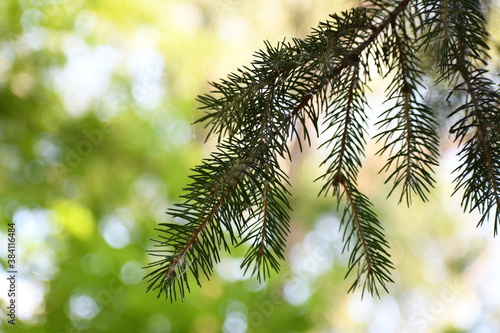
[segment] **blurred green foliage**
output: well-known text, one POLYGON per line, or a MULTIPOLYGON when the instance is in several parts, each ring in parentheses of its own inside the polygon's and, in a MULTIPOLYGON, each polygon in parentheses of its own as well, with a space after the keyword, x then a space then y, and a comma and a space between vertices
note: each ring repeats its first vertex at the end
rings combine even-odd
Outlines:
MULTIPOLYGON (((471 223, 456 224, 460 217, 459 203, 446 201, 450 190, 436 189, 430 205, 378 211, 392 240, 397 284, 380 300, 345 294, 348 285, 344 280, 346 256, 342 254, 336 212, 328 198, 317 198, 319 187, 311 182, 320 173, 314 148, 298 155, 288 167, 292 180, 292 233, 289 240, 288 263, 264 285, 241 275, 238 266, 246 249, 238 248, 222 260, 212 280, 203 282, 203 288, 194 287, 184 303, 170 303, 145 292, 142 268, 150 259, 145 256, 157 223, 168 219, 164 212, 176 201, 188 179, 189 170, 211 151, 212 143, 203 144, 204 130, 190 125, 200 115, 196 108, 195 95, 208 91, 207 81, 216 79, 248 61, 251 51, 262 46, 263 39, 303 36, 330 12, 350 7, 344 0, 335 5, 321 1, 246 1, 240 0, 190 1, 172 0, 162 1, 4 0, 0 2, 0 245, 4 247, 8 222, 16 222, 18 285, 16 326, 9 325, 4 314, 0 320, 0 332, 141 332, 145 333, 184 332, 394 332, 461 331, 500 323, 494 302, 483 301, 490 291, 477 287, 487 278, 467 271, 481 260, 489 263, 484 238, 471 236, 471 223), (480 307, 482 312, 463 317, 469 307, 480 307), (452 294, 443 294, 452 283, 452 294)), ((383 163, 375 159, 365 172, 363 183, 377 207, 396 207, 394 202, 385 203, 386 192, 373 184, 383 184, 377 173, 383 163)), ((1 278, 0 303, 4 310, 7 303, 5 278, 1 278)), ((2 277, 7 270, 5 249, 0 250, 2 277)))

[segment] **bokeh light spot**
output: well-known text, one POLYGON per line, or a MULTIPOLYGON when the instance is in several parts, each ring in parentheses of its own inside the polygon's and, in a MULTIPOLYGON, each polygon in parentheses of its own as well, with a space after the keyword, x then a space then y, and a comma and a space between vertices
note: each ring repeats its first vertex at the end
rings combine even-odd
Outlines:
POLYGON ((67 231, 73 236, 81 240, 87 240, 94 234, 95 228, 95 222, 92 214, 88 208, 74 201, 61 199, 55 202, 53 206, 54 215, 57 222, 67 231))

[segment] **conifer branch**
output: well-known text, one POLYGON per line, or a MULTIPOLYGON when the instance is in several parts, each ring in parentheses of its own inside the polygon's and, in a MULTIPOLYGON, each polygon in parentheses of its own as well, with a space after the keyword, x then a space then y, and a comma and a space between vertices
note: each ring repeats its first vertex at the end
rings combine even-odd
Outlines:
POLYGON ((241 233, 246 234, 241 240, 240 245, 253 241, 245 256, 241 266, 246 272, 253 265, 252 275, 256 275, 259 281, 270 276, 270 267, 278 272, 280 265, 276 258, 284 260, 285 237, 289 232, 289 217, 283 206, 290 208, 287 197, 289 191, 281 184, 288 184, 285 175, 276 168, 278 164, 274 147, 278 146, 273 138, 277 129, 269 126, 276 122, 272 120, 273 114, 280 114, 272 109, 276 105, 275 100, 279 94, 279 85, 276 80, 270 87, 266 99, 266 104, 263 109, 262 120, 258 142, 264 152, 262 162, 258 168, 263 171, 261 191, 257 205, 251 216, 251 220, 241 233))
POLYGON ((254 62, 212 85, 214 91, 198 98, 205 113, 196 123, 205 122, 208 137, 217 136, 218 150, 193 170, 192 182, 185 190, 184 201, 168 213, 183 222, 161 224, 159 239, 150 254, 158 260, 147 266, 153 269, 147 276, 149 283, 148 290, 156 289, 171 300, 184 297, 192 275, 199 286, 202 274, 209 278, 220 257, 220 248, 229 251, 229 246, 248 246, 241 268, 262 280, 278 269, 283 258, 289 227, 288 179, 277 160, 281 157, 291 159, 288 143, 293 136, 310 143, 308 123, 312 123, 317 135, 330 135, 320 146, 329 150, 321 165, 327 169, 318 179, 324 182, 319 194, 332 194, 338 205, 344 204, 341 223, 345 250, 350 251, 347 275, 355 271, 357 276, 349 291, 359 287, 378 296, 380 287, 387 291, 392 265, 383 229, 368 198, 357 189, 357 179, 364 155, 368 103, 364 94, 371 80, 372 66, 380 74, 391 79, 385 100, 392 104, 378 116, 379 133, 374 138, 384 146, 376 153, 390 155, 381 171, 390 172, 386 182, 392 182, 391 194, 401 187, 400 202, 404 199, 410 205, 413 192, 425 201, 434 181, 432 175, 438 156, 436 111, 425 105, 421 92, 428 69, 419 60, 419 52, 431 53, 439 70, 437 83, 450 85, 453 93, 466 96, 465 102, 449 115, 457 119, 450 129, 461 149, 455 192, 463 188, 463 208, 482 212, 480 224, 487 220, 491 211, 495 210, 494 235, 500 222, 500 91, 496 89, 485 68, 487 52, 485 23, 480 0, 399 0, 370 0, 368 6, 331 16, 303 40, 283 41, 274 47, 266 41, 265 49, 256 52, 254 62), (320 120, 326 129, 319 134, 320 120), (302 138, 297 129, 301 123, 303 130, 302 138))
POLYGON ((159 297, 163 292, 172 300, 176 299, 178 292, 181 299, 185 297, 185 289, 189 290, 189 286, 185 272, 189 268, 199 284, 199 268, 208 278, 212 271, 214 263, 219 261, 219 250, 222 244, 225 249, 230 250, 225 239, 223 226, 228 231, 232 242, 236 241, 233 221, 240 229, 243 223, 242 217, 236 216, 232 219, 228 219, 231 213, 232 208, 247 207, 253 204, 254 200, 247 192, 245 187, 250 185, 254 176, 250 167, 253 157, 245 154, 239 155, 244 148, 231 146, 221 145, 219 152, 212 154, 212 159, 193 170, 197 173, 190 177, 195 181, 185 190, 189 193, 183 196, 187 200, 170 211, 171 216, 183 219, 187 223, 183 225, 171 224, 159 224, 165 229, 156 229, 167 236, 160 236, 164 241, 156 241, 157 246, 162 249, 149 251, 154 256, 164 258, 150 264, 149 268, 160 266, 146 276, 150 283, 147 289, 159 289, 159 297), (229 196, 233 191, 240 195, 229 196))
POLYGON ((459 154, 461 164, 455 171, 458 175, 455 180, 455 194, 460 188, 464 190, 462 202, 463 208, 470 211, 478 210, 482 215, 477 225, 482 225, 488 218, 491 211, 494 210, 494 234, 497 234, 500 221, 500 154, 498 150, 500 117, 499 92, 492 81, 485 77, 487 71, 483 68, 477 67, 486 65, 488 57, 488 47, 485 41, 487 34, 484 17, 481 10, 481 1, 447 1, 441 2, 441 8, 437 11, 442 15, 433 15, 434 26, 432 31, 428 35, 428 41, 438 44, 438 55, 441 79, 453 82, 458 82, 452 90, 457 93, 465 93, 467 99, 465 103, 452 112, 448 117, 458 117, 457 121, 451 126, 450 133, 455 134, 455 140, 463 147, 459 154))
POLYGON ((350 287, 349 291, 353 291, 357 286, 362 285, 362 297, 366 289, 371 295, 375 294, 380 297, 378 287, 380 286, 387 292, 386 284, 394 282, 390 276, 393 265, 388 259, 391 255, 386 251, 389 246, 383 234, 383 229, 376 215, 370 208, 372 206, 367 197, 362 194, 346 179, 342 178, 339 183, 346 198, 346 207, 342 216, 341 225, 344 229, 343 235, 344 249, 348 249, 350 244, 354 243, 349 260, 349 268, 346 274, 346 278, 354 268, 357 268, 357 277, 354 283, 350 287))
POLYGON ((438 165, 437 161, 439 140, 435 129, 437 125, 433 111, 423 103, 419 102, 422 98, 418 90, 422 85, 423 72, 421 71, 417 57, 418 47, 407 33, 405 24, 409 19, 404 20, 400 19, 391 25, 392 29, 385 42, 385 47, 394 57, 386 59, 389 70, 387 74, 396 71, 391 83, 387 90, 387 98, 386 102, 395 101, 395 104, 380 115, 379 129, 385 129, 376 135, 377 142, 383 140, 384 144, 377 154, 390 153, 390 157, 381 171, 390 171, 393 166, 395 167, 387 179, 386 183, 392 180, 394 184, 389 195, 402 183, 402 189, 399 202, 405 197, 407 205, 411 205, 411 192, 418 194, 423 201, 427 201, 426 194, 434 182, 431 174, 433 167, 438 165))

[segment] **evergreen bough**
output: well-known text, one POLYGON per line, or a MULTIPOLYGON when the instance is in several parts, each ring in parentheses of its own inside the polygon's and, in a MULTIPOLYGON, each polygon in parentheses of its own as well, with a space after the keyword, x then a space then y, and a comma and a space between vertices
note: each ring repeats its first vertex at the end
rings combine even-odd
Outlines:
POLYGON ((476 0, 380 0, 369 0, 361 7, 336 15, 332 15, 306 38, 280 42, 275 46, 265 42, 265 50, 258 51, 253 62, 218 82, 211 83, 214 91, 198 98, 206 114, 197 121, 208 127, 208 136, 218 138, 218 149, 194 169, 182 202, 169 211, 170 216, 182 219, 183 224, 160 223, 155 248, 148 252, 157 259, 146 267, 152 269, 147 276, 149 283, 147 290, 156 289, 172 301, 186 296, 191 275, 200 286, 201 275, 209 278, 222 250, 245 243, 249 245, 241 267, 261 280, 279 269, 289 228, 289 181, 278 163, 279 158, 291 159, 288 144, 293 137, 310 145, 310 123, 318 135, 327 136, 322 143, 330 150, 323 162, 327 171, 317 179, 323 182, 321 194, 333 196, 343 211, 341 225, 345 250, 350 251, 347 275, 354 274, 356 278, 349 291, 361 286, 363 292, 379 295, 380 288, 387 290, 393 267, 383 229, 369 200, 357 187, 357 178, 365 148, 367 100, 365 94, 374 72, 391 79, 386 94, 388 108, 379 115, 375 139, 384 145, 377 154, 390 156, 382 170, 388 173, 387 182, 392 184, 391 193, 399 191, 400 199, 409 205, 414 194, 426 201, 426 195, 434 183, 433 168, 438 164, 439 146, 437 112, 426 105, 421 93, 425 77, 434 76, 435 83, 448 85, 451 95, 458 95, 463 102, 448 115, 453 121, 449 131, 460 147, 460 165, 456 168, 455 191, 463 190, 463 210, 480 212, 479 225, 492 220, 496 236, 500 219, 500 130, 499 91, 486 67, 488 54, 485 8, 489 2, 476 0), (319 133, 321 123, 326 130, 319 133))

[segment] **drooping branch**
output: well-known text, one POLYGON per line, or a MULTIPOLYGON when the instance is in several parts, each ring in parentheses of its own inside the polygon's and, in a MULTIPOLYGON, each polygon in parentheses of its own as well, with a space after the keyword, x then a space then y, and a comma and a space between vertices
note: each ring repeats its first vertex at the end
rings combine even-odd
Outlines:
POLYGON ((394 183, 390 193, 401 186, 400 202, 405 198, 409 206, 413 192, 426 201, 426 194, 433 185, 432 168, 437 165, 438 149, 435 111, 425 105, 421 93, 424 71, 418 52, 436 51, 433 57, 439 70, 437 82, 452 84, 454 92, 466 95, 467 101, 450 115, 459 118, 451 128, 462 148, 456 183, 464 192, 463 207, 482 212, 481 225, 495 208, 495 235, 500 221, 500 109, 499 105, 500 93, 486 76, 483 57, 487 54, 484 40, 486 33, 479 0, 412 1, 371 0, 365 8, 354 9, 341 15, 333 15, 304 40, 283 41, 274 47, 267 42, 251 64, 212 86, 216 90, 198 98, 206 114, 198 120, 208 126, 208 136, 217 136, 218 151, 196 168, 183 202, 169 213, 183 224, 162 224, 156 250, 149 252, 159 260, 149 265, 154 271, 149 274, 149 289, 157 289, 172 299, 184 296, 189 287, 188 272, 200 283, 200 272, 209 278, 222 247, 229 252, 229 245, 249 246, 241 266, 260 280, 269 276, 271 269, 279 270, 289 229, 288 178, 280 167, 279 158, 292 158, 287 143, 295 134, 302 149, 299 125, 303 128, 303 140, 312 141, 307 124, 312 123, 317 135, 330 135, 320 146, 329 150, 322 164, 327 169, 319 179, 324 182, 320 194, 330 194, 344 207, 341 223, 345 249, 350 251, 347 275, 356 271, 357 277, 350 290, 362 285, 362 290, 379 295, 379 286, 387 291, 392 265, 382 227, 369 200, 357 187, 357 178, 364 156, 368 104, 365 95, 371 80, 372 68, 391 79, 385 98, 392 105, 379 116, 379 132, 375 138, 384 145, 377 153, 390 155, 382 171, 390 171, 387 181, 394 183), (319 133, 321 119, 326 130, 319 133))
POLYGON ((408 34, 406 24, 409 19, 400 19, 391 25, 391 29, 386 38, 384 45, 393 56, 386 59, 387 65, 389 69, 387 75, 393 74, 393 78, 387 90, 387 101, 395 104, 382 113, 378 122, 379 130, 384 129, 376 135, 377 142, 383 141, 383 147, 376 153, 382 155, 389 152, 389 158, 381 171, 391 172, 386 181, 394 183, 389 196, 401 185, 400 203, 405 196, 406 202, 410 207, 412 193, 416 193, 424 201, 428 200, 426 194, 435 181, 431 175, 433 167, 437 166, 438 149, 439 141, 436 130, 437 123, 434 112, 427 106, 419 101, 423 99, 419 92, 423 75, 417 58, 418 46, 408 34))
POLYGON ((470 211, 477 210, 483 215, 477 225, 483 224, 488 218, 490 213, 494 209, 494 234, 497 234, 500 221, 500 153, 498 149, 500 141, 500 134, 499 130, 500 118, 499 92, 492 80, 486 77, 488 71, 480 66, 486 65, 488 47, 485 41, 487 34, 481 1, 473 0, 469 1, 442 1, 440 11, 441 15, 435 15, 435 30, 430 35, 429 39, 438 45, 441 80, 447 80, 451 82, 458 82, 452 90, 457 93, 465 93, 467 101, 451 113, 448 117, 459 117, 450 129, 450 133, 455 134, 455 141, 464 148, 459 153, 461 164, 455 171, 458 175, 455 180, 455 194, 460 188, 464 190, 462 202, 462 206, 470 211))
POLYGON ((362 296, 366 290, 371 294, 379 295, 378 287, 380 286, 387 292, 387 284, 393 282, 390 276, 391 272, 394 268, 389 259, 390 255, 387 250, 389 246, 383 234, 383 229, 376 215, 371 209, 371 204, 366 196, 361 193, 350 183, 345 179, 340 179, 339 183, 346 198, 346 204, 340 225, 344 228, 343 239, 345 248, 348 249, 350 244, 354 244, 351 251, 346 278, 356 267, 357 271, 357 278, 351 286, 349 291, 353 291, 357 286, 362 285, 362 296))

